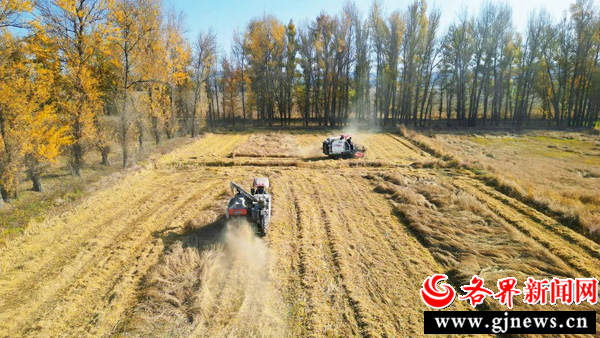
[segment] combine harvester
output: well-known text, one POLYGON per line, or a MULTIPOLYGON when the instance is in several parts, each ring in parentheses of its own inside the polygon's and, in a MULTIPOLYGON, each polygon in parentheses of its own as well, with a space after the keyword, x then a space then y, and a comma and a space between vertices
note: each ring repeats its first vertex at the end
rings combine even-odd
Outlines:
POLYGON ((269 182, 268 178, 255 178, 253 182, 253 186, 250 193, 245 190, 238 184, 231 182, 231 187, 237 191, 235 196, 231 198, 228 204, 226 216, 228 219, 234 217, 243 217, 247 218, 260 236, 265 236, 270 221, 271 213, 271 196, 266 190, 269 186, 269 182))
POLYGON ((344 135, 330 137, 323 142, 323 153, 331 158, 337 159, 340 158, 361 158, 365 156, 366 148, 360 146, 352 142, 352 136, 348 134, 342 134, 344 135))

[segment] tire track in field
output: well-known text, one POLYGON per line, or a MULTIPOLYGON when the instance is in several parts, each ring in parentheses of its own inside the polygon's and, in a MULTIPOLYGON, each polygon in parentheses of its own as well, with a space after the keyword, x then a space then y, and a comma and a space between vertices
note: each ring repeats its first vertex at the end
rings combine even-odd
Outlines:
MULTIPOLYGON (((394 310, 395 306, 391 301, 389 291, 402 289, 401 282, 386 269, 387 263, 396 259, 401 262, 402 258, 397 256, 389 246, 385 245, 388 241, 380 236, 384 233, 382 229, 377 228, 378 220, 371 210, 372 197, 377 197, 370 194, 365 194, 369 189, 361 184, 361 189, 357 189, 357 182, 352 182, 347 175, 343 174, 340 178, 346 181, 349 189, 345 194, 346 198, 342 202, 354 208, 340 210, 340 217, 342 221, 339 228, 348 230, 347 237, 355 248, 359 258, 356 262, 363 273, 355 277, 362 281, 353 285, 353 293, 357 294, 359 299, 361 293, 367 293, 362 298, 366 296, 370 301, 368 305, 364 300, 359 303, 365 303, 363 312, 368 315, 372 333, 381 332, 392 335, 400 333, 402 328, 394 310), (372 278, 360 278, 364 276, 372 276, 372 278), (354 225, 361 224, 360 228, 354 225), (364 286, 365 290, 361 290, 364 286)), ((347 267, 354 261, 348 255, 344 262, 347 267)), ((347 271, 355 271, 349 267, 347 271)))
POLYGON ((405 147, 409 149, 417 156, 423 156, 420 154, 424 153, 423 150, 417 147, 407 139, 398 135, 390 134, 389 133, 385 135, 387 135, 399 142, 405 147))
POLYGON ((510 197, 483 183, 474 179, 466 179, 465 181, 472 185, 473 187, 508 206, 541 225, 545 228, 564 238, 568 242, 578 245, 596 259, 600 259, 600 244, 597 243, 576 231, 562 224, 541 212, 514 198, 510 197))
MULTIPOLYGON (((93 235, 94 241, 94 247, 81 250, 72 258, 64 261, 65 265, 60 270, 70 272, 57 275, 57 278, 44 278, 45 287, 39 291, 40 295, 34 304, 29 303, 26 312, 22 307, 17 310, 21 315, 20 319, 27 318, 27 322, 36 322, 31 319, 36 317, 36 313, 40 311, 46 312, 57 307, 49 305, 60 300, 61 295, 69 296, 72 294, 66 292, 75 281, 82 280, 79 276, 86 273, 91 268, 98 267, 98 263, 107 257, 105 253, 109 247, 102 244, 110 245, 124 230, 116 228, 111 218, 108 222, 104 222, 102 226, 96 226, 95 228, 99 229, 98 236, 93 235)), ((132 213, 132 218, 126 218, 122 221, 126 229, 131 227, 129 225, 138 223, 149 215, 153 210, 155 206, 159 206, 169 199, 173 195, 167 195, 166 197, 152 200, 152 204, 139 207, 142 211, 138 213, 132 213)), ((78 294, 88 281, 74 283, 75 289, 78 294)), ((71 242, 70 245, 76 249, 79 245, 71 242)), ((115 245, 120 244, 116 241, 115 245)))
POLYGON ((224 134, 208 134, 189 144, 180 149, 162 157, 156 163, 163 165, 175 164, 181 161, 187 161, 191 158, 194 160, 201 161, 207 158, 225 158, 237 144, 241 144, 243 142, 249 137, 248 135, 224 134))
MULTIPOLYGON (((319 194, 318 198, 320 206, 331 205, 331 202, 336 201, 335 205, 341 205, 339 209, 331 208, 327 210, 322 206, 322 216, 325 220, 326 230, 328 234, 328 242, 338 274, 348 299, 354 310, 356 319, 361 329, 361 336, 371 336, 374 332, 376 321, 372 316, 376 315, 370 311, 377 307, 367 303, 361 295, 361 290, 357 290, 354 283, 350 284, 349 281, 353 280, 351 272, 348 268, 350 261, 356 261, 365 274, 377 273, 365 268, 373 261, 362 262, 366 257, 360 252, 371 245, 362 245, 363 241, 355 241, 356 237, 363 238, 359 231, 352 231, 353 222, 346 217, 346 211, 348 207, 355 214, 361 214, 360 204, 353 203, 353 197, 348 190, 343 194, 346 198, 339 200, 339 189, 334 196, 330 194, 324 197, 330 203, 323 205, 323 199, 319 194), (349 241, 356 251, 359 259, 354 258, 345 251, 347 241, 349 241), (333 230, 332 219, 337 220, 337 226, 333 230), (348 230, 345 234, 340 234, 344 229, 348 230)), ((383 310, 388 309, 383 300, 383 291, 373 279, 364 279, 366 285, 362 285, 368 292, 369 303, 375 303, 383 306, 383 310)), ((342 176, 332 175, 331 179, 338 182, 337 188, 349 189, 346 185, 341 183, 342 176)), ((363 224, 363 231, 368 232, 366 228, 368 224, 363 224)), ((380 251, 376 243, 374 251, 380 251)))
MULTIPOLYGON (((1 329, 7 333, 27 330, 29 336, 40 330, 47 333, 42 336, 55 335, 49 332, 72 318, 77 319, 77 323, 54 332, 66 332, 76 327, 95 326, 104 314, 98 310, 94 317, 87 323, 83 314, 92 312, 109 299, 109 303, 113 301, 114 296, 101 293, 96 294, 98 285, 112 289, 117 285, 134 287, 135 283, 131 276, 121 272, 133 262, 143 268, 150 266, 143 258, 151 254, 155 257, 159 252, 139 246, 151 238, 139 235, 141 230, 148 230, 164 221, 170 215, 181 221, 174 212, 168 213, 161 213, 171 207, 178 207, 181 201, 188 203, 203 194, 199 192, 187 199, 172 199, 181 192, 177 188, 161 190, 161 194, 157 194, 150 188, 157 185, 163 186, 186 182, 182 175, 172 173, 164 177, 149 175, 150 179, 142 180, 138 188, 147 194, 131 193, 143 197, 131 199, 122 195, 113 197, 119 201, 123 210, 106 219, 102 218, 107 212, 100 214, 92 210, 85 210, 97 216, 94 222, 80 224, 85 228, 77 227, 77 222, 71 222, 73 235, 54 244, 54 249, 60 246, 63 250, 54 250, 55 255, 50 257, 46 256, 30 263, 46 271, 43 278, 27 277, 27 274, 21 274, 10 283, 23 286, 19 281, 25 279, 34 283, 33 287, 11 294, 11 305, 7 305, 2 315, 13 319, 2 322, 11 324, 1 329), (84 301, 79 308, 72 306, 76 299, 84 301), (107 281, 100 281, 95 275, 108 276, 107 281), (125 258, 124 252, 128 252, 131 260, 125 258), (108 270, 116 267, 120 269, 116 272, 108 270), (87 302, 93 298, 100 298, 95 302, 87 302)), ((64 217, 64 224, 69 223, 70 218, 80 219, 73 215, 64 217)), ((135 275, 143 275, 134 269, 135 275)))
MULTIPOLYGON (((348 170, 338 174, 331 174, 330 179, 336 182, 336 190, 323 189, 325 198, 330 204, 341 207, 328 209, 327 215, 333 220, 332 236, 335 240, 339 264, 350 295, 355 299, 360 313, 367 327, 367 335, 379 336, 420 335, 422 328, 421 311, 426 310, 418 294, 418 287, 425 277, 443 271, 426 249, 410 234, 393 213, 392 206, 385 197, 373 191, 373 187, 359 175, 348 170)), ((466 309, 458 302, 452 308, 466 309)))
MULTIPOLYGON (((45 225, 34 234, 24 236, 17 242, 12 244, 6 249, 0 250, 0 254, 3 255, 1 272, 3 277, 13 277, 15 270, 29 270, 28 264, 37 263, 36 259, 53 258, 47 254, 56 252, 62 242, 56 243, 53 238, 65 238, 74 239, 73 236, 87 237, 88 233, 82 232, 81 227, 94 220, 98 214, 103 214, 110 211, 114 214, 112 218, 117 220, 129 211, 116 199, 110 197, 119 194, 128 189, 134 184, 139 184, 155 178, 153 176, 135 175, 126 178, 122 185, 115 184, 111 187, 95 194, 86 199, 78 206, 71 209, 60 215, 54 216, 45 221, 45 225), (41 245, 29 245, 26 251, 22 250, 22 246, 30 244, 31 241, 41 245), (90 209, 96 210, 93 212, 83 212, 90 209), (73 218, 75 218, 71 224, 66 223, 73 218), (16 264, 24 260, 25 264, 16 264), (52 236, 48 236, 49 231, 52 236)), ((148 191, 141 194, 133 194, 137 204, 143 204, 152 196, 148 191)), ((0 285, 4 285, 9 280, 1 279, 0 285)), ((0 292, 0 304, 4 298, 0 292)), ((87 230, 98 230, 93 227, 87 230)))
POLYGON ((348 288, 345 276, 342 271, 341 264, 339 259, 340 253, 335 243, 339 241, 333 233, 331 222, 327 212, 322 203, 323 201, 319 193, 318 198, 319 203, 321 206, 321 217, 324 221, 325 226, 324 228, 327 236, 325 241, 334 269, 333 273, 337 283, 341 286, 345 298, 352 309, 355 321, 356 321, 360 330, 360 335, 364 337, 368 336, 368 329, 367 322, 364 320, 365 314, 358 301, 353 297, 348 288))
POLYGON ((287 175, 274 175, 270 177, 272 183, 273 213, 271 224, 266 240, 272 254, 271 262, 279 289, 282 290, 284 300, 288 307, 288 333, 290 337, 307 336, 308 319, 308 296, 303 285, 305 274, 305 259, 302 244, 304 236, 304 231, 298 207, 299 203, 293 183, 292 172, 287 175))
MULTIPOLYGON (((425 310, 415 286, 420 285, 427 276, 445 271, 435 261, 427 249, 420 244, 393 213, 393 206, 382 196, 374 191, 370 183, 357 174, 344 172, 343 177, 350 189, 345 195, 347 204, 360 207, 346 210, 342 227, 347 227, 360 258, 366 262, 358 266, 365 271, 355 276, 361 282, 353 284, 358 287, 368 286, 374 289, 367 292, 372 301, 367 312, 372 315, 378 314, 372 319, 376 334, 384 333, 389 336, 404 335, 420 335, 423 323, 419 318, 421 310, 425 310), (361 276, 372 276, 374 277, 362 280, 361 276), (393 263, 394 268, 390 270, 389 265, 393 263)), ((455 303, 451 309, 468 310, 460 303, 455 303)), ((349 272, 357 269, 349 267, 349 272)))
MULTIPOLYGON (((63 219, 54 218, 64 227, 71 223, 68 232, 61 231, 49 237, 47 233, 29 238, 19 245, 11 248, 11 251, 29 251, 33 246, 35 252, 38 248, 43 247, 41 252, 48 252, 48 254, 41 254, 27 261, 21 268, 22 272, 1 276, 9 278, 0 282, 0 294, 3 300, 10 300, 10 303, 3 303, 0 313, 1 318, 11 318, 11 320, 0 320, 0 325, 9 323, 9 326, 1 329, 10 331, 18 326, 17 321, 22 319, 33 307, 32 301, 39 303, 51 298, 60 288, 56 283, 56 277, 60 280, 69 280, 83 268, 87 262, 84 257, 89 257, 92 251, 99 250, 97 237, 102 236, 107 229, 111 229, 115 221, 121 219, 126 220, 131 218, 131 211, 125 205, 122 209, 105 220, 99 219, 99 222, 80 223, 76 222, 70 223, 70 217, 77 219, 79 212, 72 212, 63 219)), ((158 203, 151 193, 146 193, 139 199, 134 200, 140 209, 147 210, 158 203)), ((57 229, 51 226, 50 231, 57 229)))
POLYGON ((317 204, 313 196, 316 192, 307 186, 313 186, 310 179, 306 178, 303 173, 299 173, 299 177, 295 180, 298 199, 298 209, 302 223, 305 227, 303 241, 300 249, 304 251, 305 263, 305 272, 303 283, 309 298, 308 327, 308 335, 315 336, 354 336, 358 334, 359 327, 354 317, 354 311, 340 284, 339 279, 336 275, 332 252, 327 244, 327 234, 324 227, 321 211, 322 205, 317 204))
MULTIPOLYGON (((305 241, 305 233, 304 235, 305 228, 302 224, 301 220, 300 201, 292 183, 290 186, 290 193, 293 199, 293 207, 294 223, 296 249, 296 254, 298 258, 297 266, 297 270, 299 285, 298 289, 293 291, 298 292, 296 303, 305 304, 308 297, 306 290, 305 280, 306 278, 306 253, 303 244, 305 241)), ((306 314, 308 313, 307 309, 303 307, 299 315, 300 326, 301 334, 307 334, 303 331, 306 329, 306 314)))
POLYGON ((366 158, 378 160, 395 162, 405 164, 409 164, 414 161, 423 157, 420 153, 415 151, 414 148, 407 146, 396 138, 389 134, 385 133, 386 134, 370 134, 365 140, 365 146, 367 149, 366 158))
POLYGON ((464 190, 475 197, 481 202, 488 206, 496 215, 503 219, 511 225, 546 248, 552 253, 579 271, 587 276, 594 276, 600 269, 600 262, 596 257, 594 247, 595 243, 569 229, 559 225, 549 227, 544 224, 539 223, 530 218, 528 214, 521 212, 518 208, 514 208, 511 204, 516 203, 520 203, 507 196, 502 195, 502 199, 496 198, 495 194, 482 187, 480 183, 467 178, 466 179, 454 180, 453 185, 460 189, 464 190), (505 204, 503 200, 513 200, 512 203, 505 204))
MULTIPOLYGON (((297 243, 303 243, 305 237, 304 232, 304 228, 301 221, 301 217, 300 206, 299 201, 295 192, 295 190, 292 185, 291 189, 291 193, 293 197, 293 202, 295 218, 295 229, 297 233, 297 243)), ((300 280, 304 280, 305 274, 305 253, 301 247, 298 251, 299 260, 298 263, 298 272, 300 280)))
MULTIPOLYGON (((39 321, 51 323, 53 329, 54 323, 63 322, 66 328, 78 327, 77 335, 91 334, 96 335, 105 335, 116 325, 121 313, 127 309, 135 298, 134 292, 136 284, 147 269, 157 261, 162 245, 158 240, 153 240, 153 232, 159 230, 180 227, 183 223, 186 213, 180 210, 197 210, 196 208, 210 205, 214 196, 218 194, 218 190, 205 188, 210 187, 215 180, 205 180, 205 185, 198 189, 187 189, 187 194, 178 198, 176 202, 162 205, 151 215, 143 220, 140 225, 132 227, 126 227, 109 242, 110 247, 106 247, 110 253, 97 263, 92 262, 85 274, 79 277, 77 281, 107 281, 96 286, 85 283, 83 288, 74 283, 69 291, 63 294, 74 296, 61 299, 39 321), (56 310, 67 306, 71 309, 80 309, 85 308, 85 314, 90 320, 84 319, 81 311, 62 313, 56 310), (143 260, 133 258, 139 253, 149 252, 143 260), (111 308, 110 316, 106 316, 107 308, 111 308), (92 303, 91 307, 86 308, 85 303, 92 303)), ((173 190, 168 199, 177 195, 179 191, 173 190)))

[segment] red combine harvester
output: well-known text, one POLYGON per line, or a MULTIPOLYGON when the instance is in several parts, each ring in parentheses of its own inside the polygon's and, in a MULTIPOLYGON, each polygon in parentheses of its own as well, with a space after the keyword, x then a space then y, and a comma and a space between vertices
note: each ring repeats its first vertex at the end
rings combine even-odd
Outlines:
POLYGON ((255 178, 253 182, 253 186, 250 193, 245 190, 238 184, 231 182, 231 186, 236 190, 236 195, 229 200, 226 216, 227 218, 236 217, 246 217, 251 223, 260 236, 266 235, 271 215, 271 195, 266 191, 269 186, 269 182, 268 178, 255 178))

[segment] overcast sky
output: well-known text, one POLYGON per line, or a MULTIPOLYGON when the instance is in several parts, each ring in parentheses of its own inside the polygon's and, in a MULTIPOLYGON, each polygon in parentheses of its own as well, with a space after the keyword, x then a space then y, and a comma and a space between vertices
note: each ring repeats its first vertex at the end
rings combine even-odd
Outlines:
MULTIPOLYGON (((175 7, 185 13, 188 39, 195 37, 200 30, 206 30, 211 27, 217 35, 220 49, 229 53, 234 30, 237 26, 242 31, 251 19, 260 16, 265 13, 273 14, 286 24, 292 18, 297 24, 314 19, 322 10, 332 15, 340 12, 344 1, 328 0, 296 0, 288 1, 266 0, 242 0, 238 1, 230 0, 170 0, 175 7)), ((535 9, 543 7, 554 16, 556 20, 560 18, 573 1, 550 0, 508 0, 506 1, 513 9, 513 23, 518 31, 523 31, 529 14, 535 9)), ((438 0, 428 2, 430 9, 433 5, 442 9, 441 26, 443 30, 451 23, 455 21, 460 10, 466 7, 470 13, 477 13, 483 0, 466 1, 462 0, 438 0)), ((384 10, 388 13, 396 9, 404 10, 411 1, 407 0, 388 0, 382 2, 384 10)), ((366 15, 371 4, 372 0, 355 0, 357 7, 366 15)))

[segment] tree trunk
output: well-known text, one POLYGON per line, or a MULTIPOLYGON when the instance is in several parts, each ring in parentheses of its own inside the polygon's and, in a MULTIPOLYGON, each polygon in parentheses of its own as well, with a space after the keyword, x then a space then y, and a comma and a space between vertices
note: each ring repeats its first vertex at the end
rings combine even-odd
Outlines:
POLYGON ((11 202, 10 201, 10 196, 9 194, 4 188, 0 186, 0 206, 1 206, 5 203, 11 202))
MULTIPOLYGON (((191 119, 190 134, 192 138, 196 137, 196 119, 198 102, 200 99, 200 89, 196 88, 194 100, 194 106, 192 109, 191 119)), ((209 107, 209 124, 211 118, 210 105, 209 107)), ((199 83, 198 86, 200 86, 199 83)))
POLYGON ((158 118, 155 116, 153 116, 152 119, 153 130, 155 138, 155 142, 157 146, 158 145, 161 143, 161 136, 160 131, 158 127, 158 118))
POLYGON ((17 192, 11 193, 7 191, 2 187, 0 185, 0 202, 0 206, 5 203, 10 203, 11 201, 12 200, 17 198, 17 192))
POLYGON ((245 96, 245 91, 244 78, 245 80, 244 73, 244 62, 242 59, 241 70, 241 89, 242 103, 243 119, 246 120, 246 115, 245 96))
MULTIPOLYGON (((216 117, 218 120, 220 115, 219 100, 219 89, 217 84, 217 80, 216 73, 213 79, 215 94, 215 98, 214 100, 216 104, 216 117)), ((223 113, 223 117, 225 117, 224 115, 223 113)))
POLYGON ((305 89, 305 95, 304 102, 305 100, 305 105, 304 110, 305 108, 304 117, 304 126, 308 126, 309 121, 310 109, 310 93, 311 89, 310 84, 311 78, 310 80, 310 75, 306 75, 305 78, 305 89))
POLYGON ((72 132, 75 140, 71 148, 72 149, 70 163, 72 175, 77 176, 81 176, 81 169, 83 162, 83 147, 81 144, 82 134, 82 130, 81 123, 78 116, 74 122, 72 128, 72 132))
POLYGON ((109 147, 102 147, 101 150, 101 155, 102 159, 101 164, 105 166, 110 166, 111 164, 109 157, 110 149, 109 147))
POLYGON ((483 100, 484 102, 483 109, 482 124, 485 128, 486 123, 488 106, 489 92, 488 94, 489 86, 489 77, 488 79, 489 74, 486 74, 485 78, 483 100))
POLYGON ((80 177, 81 175, 81 171, 83 154, 83 150, 81 144, 77 143, 73 144, 72 147, 72 157, 70 165, 71 165, 71 171, 72 175, 80 177))
POLYGON ((142 121, 139 121, 138 124, 138 141, 140 153, 143 151, 144 147, 144 129, 142 121))
POLYGON ((442 85, 440 85, 439 100, 439 107, 438 112, 439 114, 438 121, 440 121, 442 120, 443 104, 443 98, 444 92, 443 94, 443 89, 442 85))
POLYGON ((123 118, 121 129, 121 134, 122 158, 122 162, 123 168, 126 168, 129 160, 128 144, 129 130, 129 129, 125 120, 126 119, 125 114, 126 104, 124 104, 123 107, 123 113, 122 120, 123 118))
POLYGON ((127 168, 128 161, 129 157, 128 147, 126 142, 124 142, 123 147, 122 162, 123 168, 127 168))
POLYGON ((446 109, 447 111, 447 126, 450 127, 451 116, 452 110, 451 112, 452 106, 452 97, 454 96, 447 91, 446 109))
POLYGON ((44 190, 43 183, 42 185, 41 175, 37 173, 31 173, 30 176, 33 186, 32 185, 32 190, 36 192, 43 192, 44 190))

